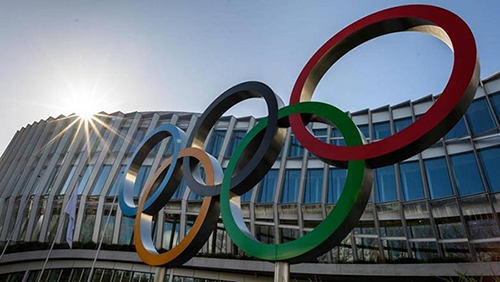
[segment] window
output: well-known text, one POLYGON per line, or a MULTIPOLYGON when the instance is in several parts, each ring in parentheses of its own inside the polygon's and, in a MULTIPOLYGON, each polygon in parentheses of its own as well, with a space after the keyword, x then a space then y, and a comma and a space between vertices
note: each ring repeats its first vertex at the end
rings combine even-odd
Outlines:
POLYGON ((151 166, 144 165, 140 167, 135 180, 134 187, 134 196, 137 197, 139 196, 141 192, 144 187, 144 183, 145 184, 148 177, 151 166))
POLYGON ((129 152, 131 153, 135 152, 135 150, 137 147, 143 140, 146 134, 146 128, 139 128, 135 134, 135 136, 129 148, 129 152))
POLYGON ((257 202, 273 202, 274 195, 274 191, 276 190, 277 183, 279 171, 276 169, 271 169, 263 179, 260 184, 260 185, 257 198, 257 202))
MULTIPOLYGON (((326 143, 327 141, 327 129, 325 128, 321 128, 323 129, 314 129, 312 130, 313 134, 316 138, 322 142, 326 143)), ((315 157, 315 155, 311 153, 309 153, 309 156, 314 157, 315 157)))
POLYGON ((110 187, 111 187, 108 191, 107 197, 108 196, 113 196, 118 194, 121 187, 125 178, 126 169, 126 165, 121 165, 119 171, 117 171, 115 175, 112 183, 110 187))
POLYGON ((486 98, 481 98, 472 102, 468 109, 467 114, 469 124, 471 128, 472 134, 477 135, 489 131, 495 127, 495 123, 494 123, 492 114, 487 104, 486 98))
POLYGON ((488 183, 492 192, 500 192, 500 174, 498 173, 500 165, 500 147, 495 147, 493 148, 484 149, 479 151, 479 157, 481 161, 488 183))
POLYGON ((346 169, 331 169, 328 171, 327 188, 327 203, 336 203, 340 197, 341 194, 346 181, 347 171, 346 169))
POLYGON ((451 156, 451 163, 454 174, 455 179, 457 186, 459 195, 462 196, 468 195, 476 193, 483 192, 484 188, 475 159, 473 153, 470 152, 468 153, 459 154, 451 156))
POLYGON ((124 137, 127 132, 126 133, 126 128, 122 127, 120 127, 117 133, 112 132, 112 134, 115 134, 115 142, 112 149, 112 152, 117 152, 120 150, 123 143, 124 137))
POLYGON ((424 165, 427 178, 427 181, 431 198, 434 199, 451 196, 453 192, 449 175, 447 167, 445 157, 439 157, 441 158, 436 158, 424 160, 424 165))
POLYGON ((401 131, 407 127, 413 122, 411 117, 406 117, 408 118, 403 118, 395 120, 394 123, 396 132, 400 132, 401 131))
POLYGON ((226 131, 222 130, 213 130, 209 140, 205 151, 212 155, 213 156, 218 156, 220 152, 223 142, 225 137, 226 131))
POLYGON ((298 190, 299 189, 300 177, 301 170, 299 169, 287 169, 285 172, 285 176, 281 197, 281 203, 292 203, 297 202, 298 190))
POLYGON ((101 192, 105 184, 112 166, 110 165, 103 165, 103 166, 99 175, 96 182, 95 182, 91 195, 100 195, 101 192))
POLYGON ((245 193, 246 194, 241 195, 240 200, 242 202, 249 202, 251 199, 252 194, 253 190, 251 188, 250 190, 245 193))
POLYGON ((375 198, 376 202, 385 202, 397 200, 397 195, 395 178, 394 165, 389 165, 391 166, 382 167, 375 170, 375 180, 374 184, 375 190, 375 198))
POLYGON ((379 123, 374 123, 373 126, 373 136, 375 140, 383 139, 390 136, 391 134, 390 122, 381 122, 379 123))
POLYGON ((468 135, 465 123, 464 118, 461 118, 455 126, 446 134, 445 138, 447 139, 451 139, 463 137, 468 135))
POLYGON ((341 133, 338 129, 334 128, 332 128, 331 135, 330 143, 335 145, 338 146, 346 146, 345 140, 344 139, 341 133))
POLYGON ((78 195, 81 195, 83 191, 90 176, 91 172, 93 168, 93 165, 86 165, 83 172, 80 174, 79 181, 77 185, 78 193, 78 195))
POLYGON ((400 176, 400 181, 401 187, 403 194, 404 200, 408 201, 418 199, 424 199, 422 178, 421 174, 420 167, 418 160, 413 162, 408 162, 399 164, 400 176))
POLYGON ((73 177, 76 170, 76 166, 74 165, 72 165, 69 172, 67 176, 60 192, 60 196, 61 195, 65 194, 73 177))
POLYGON ((369 139, 370 138, 369 133, 369 125, 367 124, 363 125, 358 125, 358 127, 359 129, 366 139, 369 139))
POLYGON ((288 153, 288 157, 299 157, 303 156, 304 151, 305 150, 293 134, 290 138, 290 144, 288 153))
POLYGON ((490 100, 494 109, 494 110, 496 113, 497 118, 500 119, 500 92, 497 92, 497 93, 490 96, 490 100))
POLYGON ((321 202, 322 187, 323 179, 323 169, 308 169, 307 174, 306 185, 304 195, 304 203, 317 203, 321 202))
POLYGON ((128 245, 132 244, 133 232, 135 217, 130 217, 123 215, 122 217, 119 234, 118 244, 121 245, 128 245))
POLYGON ((227 149, 225 153, 225 157, 228 158, 230 158, 234 153, 239 144, 243 138, 245 136, 246 132, 245 130, 234 130, 233 133, 232 138, 227 149))

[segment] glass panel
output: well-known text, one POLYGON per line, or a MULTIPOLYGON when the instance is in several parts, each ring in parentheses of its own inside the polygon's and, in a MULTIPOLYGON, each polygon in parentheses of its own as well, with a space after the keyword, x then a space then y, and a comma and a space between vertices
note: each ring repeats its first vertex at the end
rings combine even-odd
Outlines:
POLYGON ((285 176, 281 197, 281 203, 286 203, 297 202, 298 191, 300 182, 300 178, 301 170, 299 169, 287 169, 285 172, 285 176))
POLYGON ((407 118, 398 119, 394 121, 394 125, 395 125, 396 132, 400 132, 401 131, 411 124, 413 122, 411 117, 407 117, 407 118))
POLYGON ((100 194, 109 175, 109 173, 112 167, 111 165, 103 165, 92 190, 91 196, 92 195, 100 195, 100 194))
MULTIPOLYGON (((500 261, 500 242, 489 242, 487 243, 473 244, 474 249, 475 248, 477 256, 479 261, 483 261, 487 262, 494 261, 500 261)), ((494 274, 498 275, 497 273, 494 274)))
POLYGON ((464 199, 460 200, 462 210, 465 220, 468 225, 471 237, 472 240, 477 239, 484 239, 489 238, 500 237, 500 230, 497 222, 492 212, 491 205, 485 195, 476 197, 464 199))
POLYGON ((454 200, 449 200, 451 201, 447 201, 432 203, 432 213, 439 232, 439 237, 442 239, 447 239, 466 238, 464 228, 461 221, 460 216, 459 210, 454 200))
POLYGON ((69 171, 69 172, 66 177, 63 185, 61 190, 59 194, 61 195, 65 194, 73 177, 77 167, 76 165, 72 165, 69 171))
POLYGON ((340 197, 344 187, 347 175, 347 170, 345 169, 334 169, 330 168, 328 172, 327 187, 327 203, 336 203, 340 197))
MULTIPOLYGON (((115 141, 114 146, 113 144, 112 152, 114 153, 118 152, 121 148, 124 139, 126 134, 127 134, 128 128, 122 127, 120 127, 114 141, 115 141)), ((113 131, 112 134, 114 134, 113 131)))
POLYGON ((484 149, 479 151, 479 157, 481 161, 483 168, 485 174, 489 185, 492 192, 500 192, 500 173, 497 172, 500 166, 500 147, 495 147, 493 148, 484 149))
POLYGON ((138 128, 135 134, 135 136, 129 148, 128 152, 131 153, 135 152, 135 150, 137 147, 143 140, 146 134, 147 128, 138 128))
POLYGON ((248 191, 244 194, 240 196, 240 201, 243 202, 248 202, 252 199, 251 198, 253 191, 253 189, 252 189, 248 191))
POLYGON ((485 190, 481 179, 476 161, 472 152, 454 155, 451 156, 451 164, 453 169, 454 175, 458 190, 460 196, 463 196, 481 192, 485 190))
POLYGON ((378 245, 378 239, 372 238, 356 238, 356 243, 358 256, 358 260, 363 261, 369 262, 373 262, 380 261, 381 256, 380 255, 378 245))
POLYGON ((466 127, 464 118, 461 118, 457 124, 446 134, 445 138, 447 139, 451 139, 463 137, 468 135, 466 127))
POLYGON ((393 201, 397 200, 397 194, 396 187, 394 165, 378 168, 375 171, 375 179, 374 183, 375 193, 375 198, 376 202, 384 202, 393 201))
POLYGON ((96 210, 97 212, 96 204, 87 204, 87 206, 85 210, 81 228, 81 233, 80 242, 88 242, 92 241, 93 230, 94 228, 94 224, 96 216, 96 210))
POLYGON ((103 215, 101 220, 99 240, 102 236, 102 242, 106 244, 111 244, 115 225, 116 214, 116 210, 113 209, 113 206, 107 204, 104 208, 103 215))
POLYGON ((39 204, 35 219, 35 226, 33 232, 31 236, 31 241, 38 241, 45 213, 46 204, 46 200, 42 200, 39 204))
POLYGON ((369 133, 369 125, 367 124, 363 125, 358 125, 358 128, 367 140, 368 139, 370 138, 369 133))
POLYGON ((280 233, 281 243, 282 243, 290 242, 295 240, 300 237, 299 231, 298 229, 284 228, 280 228, 280 233))
POLYGON ((126 165, 121 165, 119 169, 115 174, 113 181, 110 187, 111 187, 108 191, 107 197, 108 196, 113 196, 117 195, 125 177, 125 175, 126 165))
POLYGON ((129 217, 124 215, 122 218, 120 228, 118 244, 123 245, 131 245, 132 243, 133 232, 134 224, 135 217, 129 217))
POLYGON ((59 219, 61 212, 61 208, 62 204, 60 200, 55 202, 52 211, 51 215, 48 229, 47 234, 47 242, 51 242, 53 241, 56 234, 57 226, 58 228, 59 219))
POLYGON ((452 258, 454 262, 455 261, 470 261, 471 257, 468 245, 467 243, 445 243, 441 244, 445 258, 452 258))
POLYGON ((434 199, 445 197, 453 195, 453 192, 446 162, 445 157, 429 159, 424 160, 424 165, 426 173, 429 190, 431 198, 434 199))
POLYGON ((231 140, 227 149, 225 153, 225 156, 226 158, 230 158, 234 153, 237 147, 243 138, 245 136, 246 132, 245 130, 234 130, 232 136, 231 140))
POLYGON ((61 167, 60 165, 56 165, 54 169, 52 171, 45 187, 42 193, 42 195, 47 195, 52 189, 52 187, 58 174, 61 167))
MULTIPOLYGON (((321 129, 313 129, 312 131, 314 136, 319 140, 325 143, 327 143, 327 138, 328 136, 326 127, 321 129)), ((309 156, 313 157, 317 157, 315 155, 310 152, 309 151, 309 156)))
POLYGON ((422 178, 420 169, 420 165, 418 161, 412 162, 407 162, 399 164, 400 174, 400 182, 404 200, 408 201, 418 199, 424 199, 422 178))
POLYGON ((376 235, 377 233, 375 228, 374 217, 373 204, 368 204, 359 222, 358 221, 358 225, 359 226, 354 229, 354 234, 363 234, 376 235))
POLYGON ((500 92, 497 92, 497 93, 490 96, 490 101, 493 107, 495 112, 496 112, 497 118, 500 119, 500 92))
POLYGON ((257 197, 257 202, 272 202, 274 197, 274 192, 276 189, 279 171, 276 169, 271 169, 263 179, 260 184, 260 185, 257 197))
POLYGON ((137 197, 139 196, 143 188, 149 174, 151 168, 152 167, 148 165, 144 165, 140 167, 134 184, 134 196, 137 197))
POLYGON ((391 134, 390 122, 382 122, 378 123, 374 123, 373 126, 373 134, 374 140, 384 139, 385 138, 390 136, 391 134))
POLYGON ((288 153, 288 157, 299 157, 303 156, 304 152, 304 148, 303 147, 299 142, 293 134, 290 138, 290 144, 288 153))
POLYGON ((411 242, 411 246, 413 254, 413 257, 419 260, 424 261, 432 259, 438 257, 437 246, 435 242, 411 242))
POLYGON ((213 156, 217 157, 219 155, 224 139, 226 132, 225 130, 213 130, 213 131, 208 142, 207 146, 205 150, 207 152, 213 156))
POLYGON ((428 207, 425 202, 415 203, 405 204, 404 209, 404 213, 406 221, 407 227, 407 234, 409 238, 435 238, 435 237, 430 220, 430 216, 428 207))
POLYGON ((166 250, 170 250, 171 249, 177 244, 179 239, 180 225, 180 216, 176 214, 165 214, 165 216, 163 230, 162 248, 166 250))
POLYGON ((400 209, 400 203, 390 203, 392 204, 377 205, 377 212, 379 220, 380 228, 380 233, 382 237, 405 237, 402 225, 400 209))
POLYGON ((92 171, 93 167, 93 165, 86 165, 80 175, 77 183, 78 195, 81 195, 86 185, 92 171))
POLYGON ((323 179, 323 169, 308 169, 307 173, 306 186, 305 188, 304 203, 317 203, 321 202, 322 187, 323 179))
POLYGON ((471 130, 473 135, 478 135, 485 132, 489 131, 495 127, 495 125, 492 114, 490 110, 484 97, 472 102, 467 111, 467 116, 471 130))
POLYGON ((392 261, 397 261, 401 259, 408 258, 409 256, 406 241, 398 240, 382 240, 383 245, 384 249, 384 254, 387 260, 392 261))

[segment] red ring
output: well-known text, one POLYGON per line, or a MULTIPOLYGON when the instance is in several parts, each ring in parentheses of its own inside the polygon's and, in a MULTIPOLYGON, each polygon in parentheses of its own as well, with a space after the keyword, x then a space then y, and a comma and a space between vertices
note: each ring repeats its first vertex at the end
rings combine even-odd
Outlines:
POLYGON ((290 120, 292 131, 304 147, 319 157, 342 163, 353 160, 366 160, 371 167, 380 167, 398 162, 417 154, 432 145, 445 135, 461 118, 472 101, 479 83, 479 64, 474 37, 466 23, 456 15, 449 11, 437 7, 425 5, 408 5, 383 10, 363 18, 346 27, 331 38, 312 56, 298 77, 291 94, 290 105, 311 100, 315 88, 326 71, 341 57, 349 51, 362 43, 382 35, 399 31, 410 31, 414 30, 430 33, 448 44, 454 51, 454 63, 450 78, 440 97, 425 114, 412 124, 400 132, 387 138, 373 143, 357 146, 345 147, 324 143, 314 137, 306 128, 300 115, 290 115, 290 120), (437 29, 431 26, 440 27, 444 32, 436 34, 437 29))

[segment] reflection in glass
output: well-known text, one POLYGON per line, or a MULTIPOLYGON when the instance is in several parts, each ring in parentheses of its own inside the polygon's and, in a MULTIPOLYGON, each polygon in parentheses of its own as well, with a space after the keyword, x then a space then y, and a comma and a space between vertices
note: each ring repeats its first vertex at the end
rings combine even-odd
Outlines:
POLYGON ((306 185, 304 195, 304 203, 319 203, 321 200, 322 189, 323 177, 323 169, 308 169, 307 174, 306 185))
POLYGON ((374 123, 373 126, 373 139, 376 140, 383 139, 390 136, 391 134, 390 122, 386 122, 374 123))
POLYGON ((375 197, 376 202, 384 202, 393 201, 397 200, 397 196, 394 167, 393 164, 388 166, 375 169, 375 177, 374 181, 375 197))
POLYGON ((420 169, 420 165, 418 161, 412 162, 407 162, 399 164, 400 174, 400 182, 404 200, 408 201, 418 199, 424 198, 423 189, 422 178, 420 169))
POLYGON ((260 185, 257 197, 257 202, 262 202, 260 203, 268 202, 272 202, 274 197, 274 192, 276 189, 278 177, 278 170, 276 169, 271 169, 263 179, 260 184, 260 185))
POLYGON ((453 195, 453 192, 447 167, 445 157, 439 157, 441 158, 426 159, 424 162, 425 172, 426 170, 427 181, 431 198, 434 199, 445 197, 453 195))
POLYGON ((451 156, 451 163, 458 190, 460 196, 464 196, 476 193, 483 192, 484 188, 479 172, 477 164, 474 156, 472 152, 468 152, 451 156))
POLYGON ((286 203, 297 202, 298 191, 299 187, 301 170, 299 169, 287 169, 285 172, 285 176, 281 197, 281 203, 286 203))
POLYGON ((488 108, 487 102, 484 97, 483 98, 477 99, 472 102, 467 111, 467 116, 471 130, 473 135, 478 135, 489 131, 496 127, 495 125, 492 114, 489 107, 488 108))
POLYGON ((494 148, 483 149, 479 151, 479 157, 481 161, 491 192, 500 192, 500 175, 499 171, 500 165, 500 147, 492 147, 494 148))
POLYGON ((401 131, 407 127, 413 122, 411 117, 405 117, 407 118, 403 118, 395 120, 394 123, 396 131, 396 132, 400 132, 401 131))
POLYGON ((327 191, 327 203, 336 203, 340 197, 344 187, 347 175, 347 170, 345 169, 335 169, 331 168, 328 172, 327 191))

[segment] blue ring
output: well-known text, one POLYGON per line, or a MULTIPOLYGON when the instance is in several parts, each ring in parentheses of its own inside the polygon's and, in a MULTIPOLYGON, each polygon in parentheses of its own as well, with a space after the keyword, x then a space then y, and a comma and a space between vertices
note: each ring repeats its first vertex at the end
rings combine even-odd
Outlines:
POLYGON ((177 176, 171 179, 175 171, 181 169, 181 164, 177 165, 179 151, 185 147, 187 138, 185 132, 174 125, 170 124, 165 124, 156 128, 146 136, 138 146, 132 157, 131 162, 127 165, 124 182, 120 190, 119 199, 119 205, 124 215, 129 216, 136 216, 137 208, 134 202, 134 191, 135 181, 139 170, 143 162, 154 147, 164 139, 171 136, 174 147, 172 158, 172 163, 155 192, 150 195, 144 205, 144 212, 149 213, 156 209, 170 199, 176 189, 167 189, 167 185, 175 188, 179 185, 180 181, 177 176))

